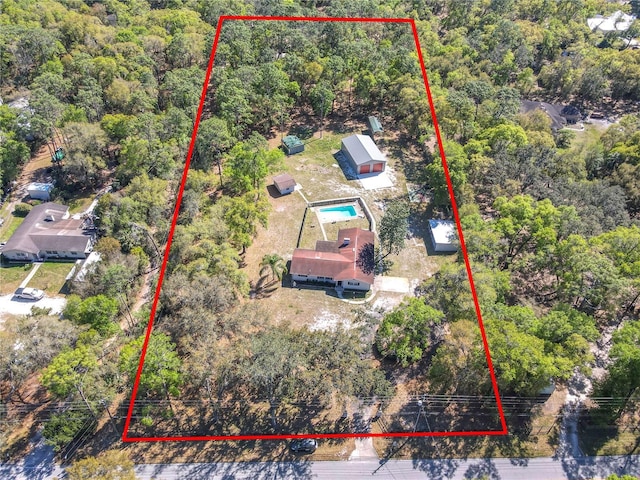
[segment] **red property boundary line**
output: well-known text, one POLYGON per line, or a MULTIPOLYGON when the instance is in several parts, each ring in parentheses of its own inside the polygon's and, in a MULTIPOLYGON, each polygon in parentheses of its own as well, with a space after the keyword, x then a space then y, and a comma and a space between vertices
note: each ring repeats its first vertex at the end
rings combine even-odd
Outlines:
POLYGON ((122 437, 123 442, 201 441, 224 440, 234 441, 241 440, 259 440, 305 438, 393 437, 450 437, 497 436, 509 434, 500 397, 490 352, 463 234, 456 202, 440 131, 415 21, 409 18, 358 18, 239 16, 220 16, 218 22, 201 95, 200 102, 189 147, 161 268, 151 310, 150 317, 137 370, 122 437), (500 419, 501 430, 475 431, 429 432, 350 433, 246 435, 209 436, 132 437, 128 435, 142 371, 152 330, 159 297, 162 286, 171 245, 179 213, 183 193, 211 75, 215 56, 223 23, 228 20, 251 21, 295 21, 316 22, 403 23, 410 24, 416 46, 437 140, 460 242, 474 303, 489 371, 500 419))

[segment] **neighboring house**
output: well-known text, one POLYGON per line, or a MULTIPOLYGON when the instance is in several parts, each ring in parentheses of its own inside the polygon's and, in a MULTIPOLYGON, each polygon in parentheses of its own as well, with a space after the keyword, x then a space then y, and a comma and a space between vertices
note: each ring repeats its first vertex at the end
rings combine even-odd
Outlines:
POLYGON ((305 151, 304 150, 304 143, 296 136, 290 135, 283 138, 282 142, 284 150, 287 155, 291 155, 305 151))
POLYGON ((579 109, 572 105, 550 104, 550 103, 525 100, 521 101, 521 111, 524 113, 528 113, 537 109, 539 109, 547 114, 547 115, 551 120, 551 126, 552 130, 556 131, 566 127, 567 124, 574 124, 578 122, 582 119, 582 115, 579 109))
POLYGON ((619 10, 608 17, 604 17, 600 15, 587 19, 587 24, 592 31, 598 30, 604 33, 615 32, 620 32, 627 31, 631 26, 636 17, 635 16, 626 14, 619 10))
POLYGON ((35 199, 39 200, 48 201, 50 200, 50 192, 53 190, 54 186, 52 183, 32 183, 27 186, 27 191, 31 199, 35 199))
POLYGON ((295 190, 296 182, 294 178, 290 175, 285 173, 273 177, 273 181, 274 185, 280 194, 283 195, 291 193, 295 190))
POLYGON ((378 148, 370 136, 362 135, 353 135, 342 140, 341 151, 342 151, 357 174, 379 173, 385 170, 386 164, 386 158, 378 148))
POLYGON ((7 242, 2 251, 2 255, 9 260, 26 262, 50 259, 72 259, 85 258, 91 252, 94 240, 94 234, 85 227, 85 220, 69 218, 69 207, 49 202, 33 207, 22 223, 7 242))
POLYGON ((435 252, 456 252, 458 249, 458 243, 455 224, 451 221, 445 220, 439 220, 431 219, 429 222, 429 229, 431 241, 435 252))
POLYGON ((337 288, 368 291, 373 283, 374 277, 374 233, 360 228, 339 229, 337 241, 317 241, 315 250, 307 249, 296 249, 291 260, 290 273, 294 282, 315 282, 332 284, 337 288))

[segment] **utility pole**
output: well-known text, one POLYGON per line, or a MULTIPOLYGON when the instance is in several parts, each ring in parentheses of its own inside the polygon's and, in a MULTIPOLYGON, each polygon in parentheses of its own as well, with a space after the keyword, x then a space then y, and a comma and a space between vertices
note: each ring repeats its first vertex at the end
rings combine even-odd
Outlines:
POLYGON ((118 430, 115 424, 114 418, 113 417, 108 408, 108 407, 107 403, 105 399, 101 399, 103 400, 100 400, 100 404, 104 409, 108 415, 109 417, 110 423, 115 434, 118 434, 118 430))

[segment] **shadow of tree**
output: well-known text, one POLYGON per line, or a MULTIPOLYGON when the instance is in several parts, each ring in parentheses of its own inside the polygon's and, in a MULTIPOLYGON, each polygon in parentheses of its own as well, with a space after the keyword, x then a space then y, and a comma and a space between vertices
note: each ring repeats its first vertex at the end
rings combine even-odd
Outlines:
POLYGON ((362 270, 366 275, 373 273, 375 268, 375 252, 373 243, 367 243, 362 246, 357 255, 356 262, 356 266, 362 270))

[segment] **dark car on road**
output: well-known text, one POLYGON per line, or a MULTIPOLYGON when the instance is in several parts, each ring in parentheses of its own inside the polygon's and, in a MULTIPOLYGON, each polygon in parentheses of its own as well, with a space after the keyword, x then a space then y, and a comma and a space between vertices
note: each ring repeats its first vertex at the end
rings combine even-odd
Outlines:
POLYGON ((290 450, 294 452, 307 453, 312 453, 316 451, 317 445, 317 441, 314 439, 301 439, 297 440, 293 440, 290 444, 290 450))

